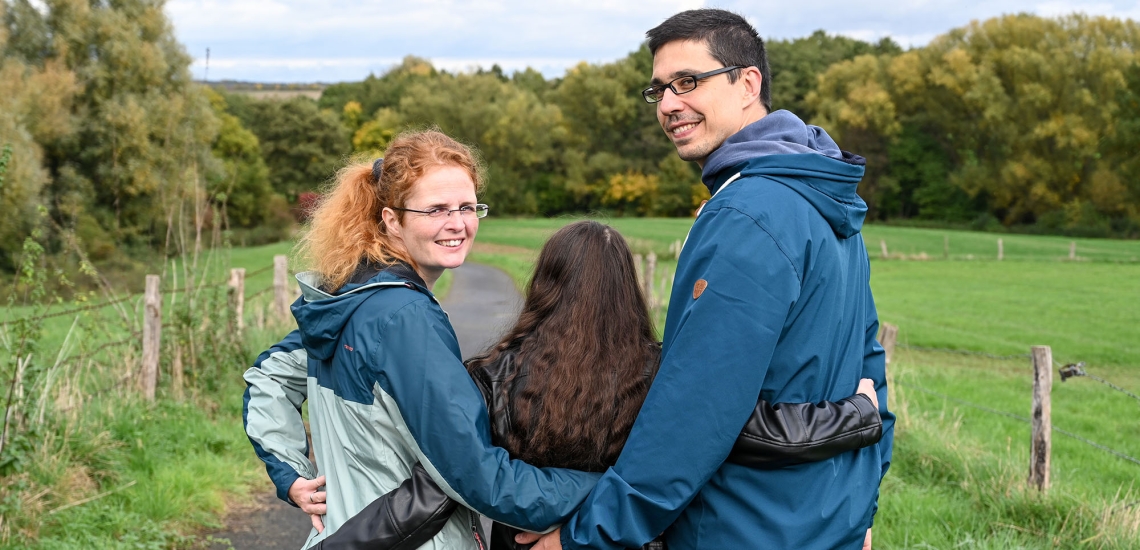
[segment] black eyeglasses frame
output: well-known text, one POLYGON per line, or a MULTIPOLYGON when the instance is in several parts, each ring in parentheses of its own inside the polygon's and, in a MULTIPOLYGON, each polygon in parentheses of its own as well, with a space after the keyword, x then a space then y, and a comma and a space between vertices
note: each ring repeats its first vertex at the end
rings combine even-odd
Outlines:
POLYGON ((734 70, 746 68, 745 66, 727 66, 703 73, 692 75, 685 75, 674 79, 667 83, 651 86, 643 90, 641 94, 644 100, 650 104, 655 104, 661 101, 664 97, 664 91, 668 89, 672 90, 676 95, 680 95, 691 92, 696 89, 699 82, 713 76, 729 72, 734 70), (692 79, 693 83, 692 87, 683 91, 680 90, 673 84, 683 79, 692 79))

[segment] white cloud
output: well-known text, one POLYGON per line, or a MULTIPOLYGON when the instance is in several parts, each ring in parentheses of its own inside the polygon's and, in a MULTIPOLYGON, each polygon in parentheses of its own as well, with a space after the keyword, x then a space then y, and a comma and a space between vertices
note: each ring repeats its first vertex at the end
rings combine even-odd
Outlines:
MULTIPOLYGON (((382 72, 409 54, 430 59, 439 67, 458 71, 497 63, 508 71, 532 66, 552 78, 579 61, 602 62, 621 58, 644 41, 644 32, 678 11, 703 6, 703 0, 669 0, 654 2, 627 0, 585 0, 553 2, 514 0, 379 0, 312 2, 297 0, 170 0, 166 8, 179 38, 194 57, 203 58, 207 47, 211 50, 210 77, 273 81, 359 80, 370 72, 382 72)), ((1057 0, 992 0, 983 3, 961 0, 915 0, 887 1, 814 0, 810 2, 764 2, 762 6, 754 0, 721 0, 714 5, 746 15, 764 38, 797 38, 818 30, 873 41, 888 35, 903 46, 919 46, 955 27, 1002 14, 1024 12, 1053 16, 1080 11, 1088 14, 1140 19, 1140 2, 1057 0)), ((205 73, 202 58, 195 65, 196 76, 205 73)))
POLYGON ((1076 12, 1110 16, 1125 19, 1140 20, 1140 2, 1092 2, 1052 1, 1037 4, 1033 11, 1040 15, 1050 17, 1070 14, 1076 12))

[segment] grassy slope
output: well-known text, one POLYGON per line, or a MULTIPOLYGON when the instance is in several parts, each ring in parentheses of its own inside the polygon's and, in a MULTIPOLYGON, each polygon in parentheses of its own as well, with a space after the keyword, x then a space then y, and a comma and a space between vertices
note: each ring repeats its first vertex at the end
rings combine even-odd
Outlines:
MULTIPOLYGON (((195 395, 180 403, 172 401, 161 386, 155 406, 146 406, 117 392, 90 399, 57 433, 49 434, 48 443, 31 454, 25 473, 2 480, 0 494, 32 498, 7 518, 8 538, 0 538, 0 548, 161 548, 195 546, 199 542, 191 533, 217 524, 228 502, 242 502, 250 486, 268 484, 263 467, 250 448, 241 425, 243 373, 248 364, 233 365, 233 374, 214 395, 195 395), (103 495, 86 503, 49 512, 96 495, 103 495)), ((275 323, 268 311, 273 293, 260 291, 273 287, 273 256, 291 253, 292 242, 231 250, 200 259, 206 285, 226 280, 229 266, 247 268, 245 294, 248 299, 245 311, 249 359, 278 340, 292 328, 291 319, 275 323)), ((83 313, 72 339, 113 340, 127 335, 114 309, 108 308, 83 313)), ((56 350, 72 325, 74 315, 46 320, 40 349, 56 350)), ((449 271, 435 284, 435 294, 442 299, 449 290, 452 278, 449 271)), ((11 318, 42 312, 24 306, 2 313, 11 318)), ((109 386, 99 375, 85 379, 94 388, 109 386)), ((76 304, 59 304, 48 311, 72 309, 76 304)), ((128 311, 136 309, 138 299, 124 303, 128 311)), ((172 298, 167 295, 163 309, 169 309, 172 298)), ((105 353, 123 353, 119 347, 105 353)), ((177 286, 186 286, 180 275, 177 286)))
MULTIPOLYGON (((27 457, 29 462, 20 474, 4 478, 1 492, 9 496, 8 510, 0 548, 72 549, 77 548, 138 548, 147 549, 197 547, 200 541, 192 534, 206 527, 216 527, 229 502, 243 502, 250 486, 267 483, 263 468, 252 452, 241 426, 244 365, 233 365, 233 376, 219 382, 216 393, 192 393, 179 403, 170 397, 164 382, 154 405, 142 404, 130 390, 92 397, 62 420, 27 457)), ((246 336, 251 355, 275 341, 288 327, 278 326, 263 330, 249 329, 246 336)))
MULTIPOLYGON (((892 407, 900 416, 893 470, 884 483, 875 541, 878 548, 939 548, 1140 547, 1140 506, 1126 507, 1140 499, 1139 466, 1057 433, 1053 434, 1052 491, 1046 499, 1025 491, 1029 430, 1026 423, 928 393, 935 392, 1025 418, 1030 410, 1031 368, 1027 359, 996 360, 977 356, 900 349, 892 368, 892 407)), ((1006 261, 996 262, 996 234, 873 226, 864 231, 872 258, 872 283, 882 320, 900 325, 900 341, 909 345, 979 351, 1003 355, 1028 353, 1031 344, 1051 344, 1056 360, 1086 360, 1091 371, 1134 391, 1140 388, 1140 347, 1134 336, 1140 320, 1140 242, 1076 240, 1079 262, 1067 262, 1070 239, 1026 236, 1003 236, 1006 261), (879 240, 886 240, 893 260, 881 261, 879 240), (950 235, 950 261, 941 260, 946 235, 950 235), (924 254, 933 261, 911 261, 924 254)), ((1056 426, 1135 457, 1140 457, 1140 403, 1086 378, 1053 384, 1053 419, 1056 426)), ((484 221, 473 260, 503 267, 523 286, 538 248, 550 233, 573 219, 484 221)), ((668 257, 670 243, 683 238, 692 220, 603 219, 626 235, 635 251, 668 257)))

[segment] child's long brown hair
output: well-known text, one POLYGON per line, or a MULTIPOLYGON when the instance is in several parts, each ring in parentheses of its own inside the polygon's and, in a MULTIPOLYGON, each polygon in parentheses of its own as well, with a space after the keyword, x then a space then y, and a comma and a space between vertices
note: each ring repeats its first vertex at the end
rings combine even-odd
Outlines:
POLYGON ((571 224, 557 231, 542 248, 519 320, 486 355, 469 363, 470 370, 495 361, 507 350, 516 351, 515 369, 502 389, 511 398, 512 427, 503 444, 515 457, 538 466, 553 466, 600 471, 616 461, 646 394, 659 357, 655 333, 638 281, 632 255, 624 238, 615 230, 598 222, 584 221, 571 224), (517 378, 520 364, 528 371, 524 381, 517 378), (519 391, 512 391, 516 380, 520 385, 519 391))
POLYGON ((321 274, 323 287, 332 290, 340 288, 350 277, 362 260, 389 266, 399 260, 416 266, 401 243, 393 241, 383 225, 381 214, 384 207, 403 207, 414 185, 429 169, 441 166, 457 166, 467 171, 479 192, 483 186, 482 168, 477 156, 471 149, 436 130, 423 130, 401 134, 391 143, 379 168, 379 179, 374 172, 375 163, 353 163, 338 171, 333 186, 325 194, 312 217, 309 230, 298 245, 300 255, 306 265, 321 274))

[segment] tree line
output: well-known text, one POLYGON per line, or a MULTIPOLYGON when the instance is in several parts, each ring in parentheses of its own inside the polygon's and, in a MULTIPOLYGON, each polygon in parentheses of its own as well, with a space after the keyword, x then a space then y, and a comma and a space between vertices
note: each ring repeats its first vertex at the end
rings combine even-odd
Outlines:
MULTIPOLYGON (((9 158, 0 193, 0 270, 12 270, 24 238, 39 227, 53 252, 75 252, 95 262, 128 264, 149 253, 174 254, 208 231, 221 231, 242 243, 266 242, 287 236, 295 220, 348 157, 374 158, 402 129, 434 126, 480 149, 490 178, 483 200, 503 215, 548 215, 593 211, 642 216, 687 216, 707 196, 696 166, 679 160, 639 91, 647 85, 653 59, 644 46, 611 63, 580 63, 553 80, 532 69, 506 74, 498 66, 465 73, 448 73, 413 55, 383 74, 325 87, 320 99, 261 100, 194 82, 190 61, 156 0, 46 0, 39 8, 28 0, 0 0, 0 143, 9 158)), ((868 158, 868 174, 860 188, 873 220, 1133 237, 1140 235, 1140 59, 1136 46, 1140 28, 1134 21, 1076 15, 1054 19, 1017 14, 975 23, 943 34, 924 47, 905 50, 888 39, 872 43, 817 32, 805 38, 768 41, 774 103, 826 128, 843 147, 868 158)))
POLYGON ((154 253, 176 254, 201 241, 203 233, 215 229, 243 229, 261 240, 278 240, 292 223, 285 197, 274 190, 257 136, 227 110, 225 99, 194 81, 189 69, 192 59, 176 40, 160 0, 48 0, 35 4, 27 0, 1 0, 0 7, 0 143, 11 151, 7 174, 0 191, 0 271, 12 271, 27 236, 42 233, 49 255, 76 269, 80 260, 121 270, 141 269, 142 261, 154 260, 154 253))

